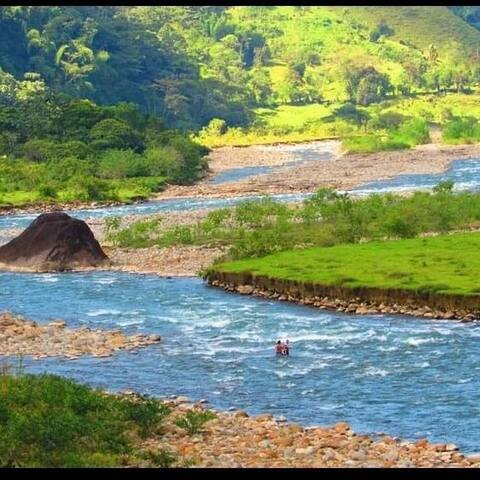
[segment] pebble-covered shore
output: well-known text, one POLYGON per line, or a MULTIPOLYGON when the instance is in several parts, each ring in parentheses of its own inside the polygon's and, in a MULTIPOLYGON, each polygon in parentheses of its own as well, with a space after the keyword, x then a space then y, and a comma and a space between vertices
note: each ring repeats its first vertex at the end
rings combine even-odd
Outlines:
POLYGON ((0 355, 7 356, 29 355, 36 359, 58 356, 74 359, 84 355, 91 355, 97 357, 107 357, 119 350, 130 350, 158 343, 162 340, 159 335, 152 334, 148 335, 140 334, 132 336, 127 336, 120 330, 109 331, 84 327, 74 329, 66 328, 65 321, 54 321, 47 324, 40 324, 9 313, 0 313, 0 355))
POLYGON ((317 427, 305 427, 295 423, 290 423, 283 417, 275 417, 270 414, 250 416, 244 411, 215 412, 218 418, 206 422, 200 433, 189 435, 181 428, 175 425, 175 419, 183 415, 189 410, 206 410, 205 399, 195 403, 190 403, 187 397, 176 397, 165 401, 172 409, 161 430, 161 436, 148 439, 141 448, 156 450, 163 448, 177 455, 181 463, 186 460, 194 467, 225 467, 229 468, 250 467, 451 467, 480 467, 480 455, 466 456, 459 452, 457 446, 451 443, 433 444, 426 439, 421 439, 416 442, 406 441, 387 435, 362 435, 355 433, 347 423, 341 422, 333 426, 317 427))
MULTIPOLYGON (((285 167, 271 173, 256 176, 242 180, 211 185, 207 182, 200 182, 192 186, 181 186, 173 185, 155 196, 158 199, 189 197, 222 198, 247 195, 265 195, 289 193, 311 193, 322 187, 333 188, 339 190, 348 190, 373 181, 384 180, 405 174, 438 174, 444 172, 453 160, 476 158, 480 157, 480 145, 448 145, 428 144, 405 150, 380 152, 364 154, 342 154, 338 148, 332 151, 332 158, 328 160, 314 161, 301 165, 285 167)), ((228 161, 229 156, 235 155, 235 149, 218 152, 228 161)), ((255 155, 255 151, 252 147, 251 155, 255 155)))
POLYGON ((141 249, 131 249, 108 247, 103 248, 112 261, 112 265, 107 270, 130 272, 146 274, 153 274, 166 277, 174 277, 195 276, 203 269, 209 266, 217 259, 224 255, 227 249, 223 248, 191 245, 164 247, 163 248, 155 246, 141 249))

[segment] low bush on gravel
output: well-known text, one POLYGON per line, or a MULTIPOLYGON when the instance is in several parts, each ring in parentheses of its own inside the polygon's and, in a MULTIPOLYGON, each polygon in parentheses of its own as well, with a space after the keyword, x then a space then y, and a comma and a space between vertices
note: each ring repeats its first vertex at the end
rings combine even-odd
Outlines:
POLYGON ((234 207, 215 210, 209 213, 207 218, 193 225, 179 226, 164 230, 156 229, 151 220, 137 222, 112 234, 112 238, 121 247, 134 247, 187 245, 229 246, 228 258, 233 259, 262 256, 284 250, 377 240, 411 238, 427 233, 443 233, 451 231, 480 227, 480 194, 468 192, 454 193, 452 182, 442 182, 430 192, 416 192, 410 196, 391 194, 376 194, 363 198, 356 198, 327 189, 322 189, 301 204, 290 206, 267 197, 257 201, 245 201, 234 207))
POLYGON ((191 435, 195 434, 200 432, 202 428, 205 423, 216 418, 216 416, 213 412, 207 411, 200 411, 190 410, 182 417, 178 418, 175 422, 176 425, 184 429, 191 435))

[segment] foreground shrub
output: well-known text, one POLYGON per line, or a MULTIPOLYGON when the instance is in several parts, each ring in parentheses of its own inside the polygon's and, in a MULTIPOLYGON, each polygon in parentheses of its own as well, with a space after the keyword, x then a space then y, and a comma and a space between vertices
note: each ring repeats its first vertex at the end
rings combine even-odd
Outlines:
MULTIPOLYGON (((15 376, 5 370, 0 377, 0 467, 108 467, 139 463, 146 455, 135 448, 139 435, 142 439, 153 432, 170 412, 169 408, 155 399, 117 397, 61 377, 50 375, 23 375, 21 371, 15 376)), ((159 450, 148 457, 153 464, 160 466, 170 466, 176 459, 159 450)))
POLYGON ((205 423, 216 418, 216 416, 213 412, 207 411, 201 411, 189 410, 184 416, 176 420, 175 423, 178 426, 184 429, 191 435, 195 434, 200 432, 202 428, 205 423))
POLYGON ((133 421, 140 426, 140 433, 142 437, 147 437, 153 430, 164 418, 168 416, 171 410, 165 405, 159 403, 157 400, 145 399, 141 401, 125 401, 124 409, 125 409, 126 418, 133 421))

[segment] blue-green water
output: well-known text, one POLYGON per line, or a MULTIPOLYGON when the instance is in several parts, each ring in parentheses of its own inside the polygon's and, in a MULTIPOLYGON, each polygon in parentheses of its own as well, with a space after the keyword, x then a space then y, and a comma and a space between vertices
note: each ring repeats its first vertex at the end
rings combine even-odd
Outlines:
POLYGON ((400 316, 359 316, 328 312, 290 304, 231 294, 206 286, 201 280, 192 278, 163 279, 155 276, 108 272, 44 275, 0 273, 0 310, 10 310, 41 322, 62 317, 71 326, 86 325, 97 328, 121 328, 127 333, 152 332, 163 336, 161 344, 130 352, 117 353, 109 358, 26 360, 27 372, 54 372, 115 391, 130 388, 156 396, 182 394, 194 399, 207 398, 213 407, 224 409, 234 406, 252 413, 271 412, 308 425, 325 425, 347 420, 359 433, 385 432, 407 439, 417 439, 426 436, 432 441, 457 443, 465 452, 478 451, 480 434, 480 328, 475 324, 425 320, 400 316), (292 343, 292 357, 277 359, 272 348, 277 338, 289 338, 292 343))

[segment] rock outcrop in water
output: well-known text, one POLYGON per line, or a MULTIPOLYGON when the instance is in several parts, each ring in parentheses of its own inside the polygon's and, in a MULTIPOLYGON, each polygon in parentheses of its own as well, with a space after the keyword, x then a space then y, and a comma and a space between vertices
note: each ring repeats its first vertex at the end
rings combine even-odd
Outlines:
POLYGON ((62 271, 76 268, 93 267, 105 264, 109 260, 88 226, 84 221, 73 218, 62 212, 40 214, 19 236, 0 248, 0 263, 11 268, 50 271, 62 271))

